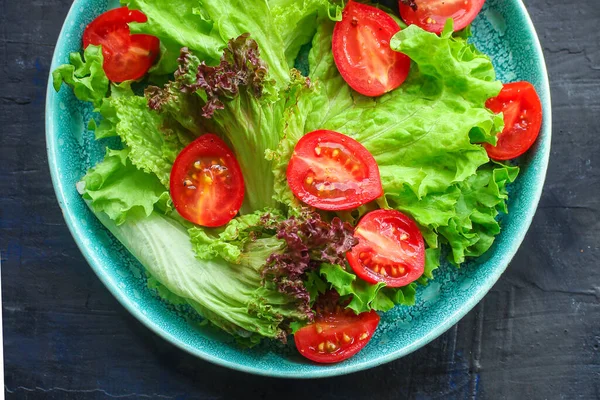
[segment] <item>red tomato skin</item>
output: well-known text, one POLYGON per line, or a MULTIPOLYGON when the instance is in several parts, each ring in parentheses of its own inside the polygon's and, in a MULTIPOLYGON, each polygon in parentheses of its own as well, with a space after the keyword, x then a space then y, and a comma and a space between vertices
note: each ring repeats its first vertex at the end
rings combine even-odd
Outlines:
POLYGON ((170 177, 170 192, 174 206, 181 216, 187 220, 196 224, 207 227, 218 227, 226 224, 235 217, 243 203, 245 187, 241 169, 233 153, 222 139, 213 134, 205 134, 198 138, 181 151, 173 165, 170 177), (200 195, 186 191, 195 190, 199 184, 189 176, 196 160, 207 158, 221 159, 225 162, 218 165, 226 167, 230 181, 219 186, 217 179, 211 180, 210 186, 202 188, 200 195), (211 194, 218 190, 216 198, 201 196, 206 190, 212 190, 211 194), (194 187, 183 185, 185 180, 191 180, 194 187), (196 199, 189 199, 189 195, 196 195, 196 199), (212 185, 216 181, 218 185, 212 185))
POLYGON ((133 22, 142 23, 147 21, 147 17, 139 10, 130 10, 126 6, 107 11, 96 18, 86 28, 83 35, 83 45, 84 49, 91 44, 102 46, 102 52, 104 59, 103 68, 109 80, 116 82, 122 82, 128 80, 136 80, 142 78, 147 72, 158 56, 160 43, 158 38, 150 35, 140 34, 131 35, 128 23, 133 22))
POLYGON ((446 21, 449 17, 454 19, 454 30, 457 31, 463 29, 473 21, 480 12, 486 0, 457 0, 442 2, 439 0, 420 0, 416 2, 417 4, 417 10, 416 11, 399 0, 399 9, 402 19, 409 25, 415 24, 425 30, 437 34, 442 33, 446 21), (469 10, 465 10, 465 1, 468 1, 469 10), (433 10, 428 7, 439 7, 433 10))
MULTIPOLYGON (((360 220, 355 231, 355 235, 359 240, 359 244, 352 249, 346 256, 351 267, 360 279, 373 284, 383 282, 389 287, 400 287, 405 286, 419 278, 424 273, 425 259, 425 246, 423 237, 417 225, 412 219, 400 212, 395 210, 380 209, 369 213, 360 220), (376 273, 361 260, 361 253, 372 251, 371 244, 363 239, 359 233, 360 228, 371 232, 383 226, 382 222, 402 230, 408 234, 409 239, 413 242, 411 246, 415 252, 415 256, 400 267, 408 269, 407 273, 399 277, 395 277, 391 274, 383 275, 376 273)), ((387 250, 394 251, 391 245, 382 250, 384 256, 387 250)), ((390 239, 397 240, 395 237, 390 239)))
POLYGON ((350 358, 362 350, 371 339, 380 321, 380 317, 374 310, 356 315, 350 318, 344 317, 342 321, 336 321, 334 317, 322 321, 318 321, 299 330, 294 335, 294 340, 299 353, 306 358, 317 363, 328 364, 340 362, 350 358), (333 352, 318 352, 318 343, 324 343, 329 340, 333 343, 340 343, 339 348, 333 352), (345 344, 343 338, 345 332, 351 339, 350 344, 345 344), (322 329, 321 333, 316 330, 317 325, 322 329), (339 327, 335 325, 339 323, 339 327))
MULTIPOLYGON (((326 130, 317 130, 307 134, 300 139, 295 148, 287 168, 287 178, 289 187, 296 197, 303 202, 318 209, 331 211, 352 209, 376 199, 383 195, 383 190, 378 167, 374 158, 364 146, 350 137, 337 132, 326 130), (359 181, 351 181, 352 177, 345 179, 337 179, 333 182, 347 187, 349 191, 354 189, 354 193, 347 194, 331 199, 310 192, 305 185, 308 174, 312 171, 306 160, 320 160, 315 154, 315 149, 320 146, 325 146, 331 144, 338 144, 347 151, 341 150, 342 154, 348 154, 356 160, 356 165, 359 165, 359 172, 365 176, 359 181)), ((338 169, 331 172, 329 177, 333 179, 343 177, 343 173, 349 174, 346 168, 340 165, 338 169)), ((315 181, 320 177, 317 173, 315 181)))
POLYGON ((342 21, 336 23, 333 34, 332 43, 332 49, 334 60, 339 72, 350 87, 359 93, 371 97, 380 96, 399 87, 407 78, 410 68, 410 57, 390 49, 389 44, 393 35, 401 30, 399 26, 386 12, 374 7, 350 0, 343 11, 342 21), (378 44, 384 47, 376 55, 365 55, 361 52, 355 55, 357 46, 353 46, 352 39, 359 29, 363 30, 367 28, 376 32, 378 44), (383 68, 387 74, 386 78, 375 73, 378 71, 369 71, 362 60, 375 61, 382 58, 386 58, 383 68), (360 61, 358 67, 354 59, 358 57, 360 61))
POLYGON ((513 159, 522 155, 535 143, 541 128, 543 116, 543 111, 540 99, 533 85, 528 82, 523 81, 505 84, 497 97, 490 99, 486 102, 486 107, 496 113, 504 112, 505 127, 499 135, 496 147, 485 142, 484 146, 490 158, 500 161, 513 159))

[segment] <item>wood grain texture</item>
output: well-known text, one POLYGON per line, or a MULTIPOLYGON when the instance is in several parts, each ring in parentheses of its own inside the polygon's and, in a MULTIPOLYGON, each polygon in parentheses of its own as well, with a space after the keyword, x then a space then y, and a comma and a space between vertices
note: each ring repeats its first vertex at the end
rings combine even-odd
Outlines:
POLYGON ((193 358, 160 339, 131 317, 100 283, 75 246, 56 203, 47 166, 44 135, 44 99, 47 75, 54 44, 71 1, 59 0, 13 2, 0 0, 0 246, 2 265, 6 396, 10 399, 221 399, 376 399, 425 398, 462 399, 600 399, 600 130, 598 122, 600 111, 600 8, 597 0, 583 0, 572 4, 559 0, 526 0, 542 42, 550 73, 554 110, 554 134, 550 169, 541 204, 523 246, 503 277, 482 302, 458 324, 431 344, 405 358, 365 372, 326 380, 300 381, 260 378, 227 370, 193 358))

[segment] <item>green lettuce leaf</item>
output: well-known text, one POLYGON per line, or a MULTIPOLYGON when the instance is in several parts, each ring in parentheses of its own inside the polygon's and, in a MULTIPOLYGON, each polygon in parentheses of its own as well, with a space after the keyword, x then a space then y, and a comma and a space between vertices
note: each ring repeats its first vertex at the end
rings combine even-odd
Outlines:
POLYGON ((289 80, 289 69, 286 62, 283 43, 277 30, 273 28, 273 19, 266 0, 256 0, 249 6, 247 2, 240 0, 185 0, 174 2, 166 0, 151 1, 147 0, 121 1, 133 9, 140 9, 149 19, 144 23, 130 23, 131 33, 142 33, 156 36, 161 40, 162 50, 161 57, 152 72, 156 74, 165 74, 174 72, 178 65, 177 61, 181 48, 188 48, 200 59, 211 65, 217 64, 221 56, 222 50, 229 41, 245 33, 250 33, 261 49, 262 57, 268 64, 271 78, 275 79, 278 87, 286 87, 289 80))
POLYGON ((202 59, 211 64, 217 63, 220 57, 223 48, 226 44, 215 29, 215 22, 205 13, 199 0, 182 0, 174 2, 167 0, 130 0, 132 1, 121 1, 131 9, 141 10, 148 17, 148 21, 144 23, 129 23, 130 29, 132 33, 150 34, 159 38, 161 43, 161 56, 151 72, 155 74, 169 74, 175 71, 178 65, 177 61, 181 47, 187 47, 191 49, 202 59))
POLYGON ((313 97, 316 93, 316 87, 308 80, 301 76, 299 72, 294 70, 292 76, 292 80, 290 85, 283 95, 285 102, 282 120, 280 141, 274 150, 267 150, 266 154, 266 158, 272 162, 272 171, 274 179, 273 196, 274 200, 288 207, 288 212, 294 214, 300 211, 303 205, 292 193, 287 182, 286 172, 290 157, 297 142, 306 133, 305 130, 306 119, 313 107, 313 97))
POLYGON ((352 309, 357 314, 371 310, 382 311, 388 311, 397 305, 411 305, 415 304, 416 286, 414 283, 401 288, 387 288, 384 283, 371 284, 360 279, 353 273, 338 265, 323 264, 319 271, 331 288, 337 291, 342 299, 350 300, 346 308, 352 309))
POLYGON ((319 18, 328 18, 334 21, 340 21, 343 8, 339 5, 333 4, 328 0, 306 0, 302 1, 292 0, 269 0, 269 4, 273 18, 273 23, 276 30, 280 35, 284 44, 286 58, 289 68, 293 67, 301 47, 311 41, 317 29, 319 18))
POLYGON ((439 232, 451 246, 452 250, 451 261, 458 265, 465 261, 465 257, 479 257, 490 248, 494 241, 495 236, 500 233, 500 225, 497 219, 499 212, 507 213, 506 201, 508 197, 506 185, 515 181, 519 171, 518 167, 507 166, 500 164, 491 164, 479 169, 476 175, 472 176, 457 186, 459 196, 454 208, 455 213, 447 225, 439 227, 439 232))
POLYGON ((270 78, 275 80, 278 88, 285 88, 289 81, 289 68, 286 62, 284 45, 278 31, 274 28, 273 17, 266 0, 254 0, 250 6, 245 0, 201 0, 199 4, 205 14, 213 20, 221 38, 225 43, 246 33, 250 34, 253 40, 257 42, 260 49, 261 58, 268 64, 270 78))
POLYGON ((123 224, 129 216, 141 212, 148 217, 152 213, 156 204, 160 202, 164 207, 168 201, 169 197, 168 193, 158 179, 153 175, 142 172, 135 167, 128 158, 130 149, 118 150, 112 150, 108 149, 104 160, 89 170, 78 185, 78 189, 84 199, 89 201, 92 208, 97 212, 103 212, 118 225, 123 224))
POLYGON ((270 215, 276 218, 282 216, 275 210, 260 210, 253 213, 240 216, 235 218, 223 227, 215 228, 192 227, 188 231, 197 258, 203 260, 209 260, 218 257, 232 263, 240 263, 245 248, 249 241, 255 240, 260 237, 264 230, 264 224, 263 222, 265 215, 270 215))
POLYGON ((122 225, 117 225, 103 213, 92 209, 99 219, 126 248, 138 259, 153 278, 175 295, 186 300, 193 308, 212 323, 249 345, 256 344, 264 337, 285 340, 291 322, 304 322, 310 317, 306 312, 298 309, 296 299, 291 296, 279 292, 262 280, 261 271, 266 259, 273 251, 268 239, 249 243, 250 248, 248 252, 253 257, 243 257, 239 264, 233 264, 219 258, 211 260, 197 260, 191 244, 186 227, 170 217, 154 212, 147 216, 141 215, 134 219, 128 219, 122 225))
POLYGON ((146 97, 135 95, 127 83, 118 86, 112 84, 111 96, 103 101, 100 112, 104 119, 97 130, 97 136, 106 137, 112 135, 118 135, 129 150, 128 156, 134 166, 145 172, 155 174, 164 186, 168 187, 170 174, 173 162, 181 150, 194 139, 193 135, 184 129, 175 121, 148 108, 146 97))
POLYGON ((72 88, 75 95, 79 100, 91 102, 97 107, 101 104, 102 100, 107 94, 109 87, 109 81, 103 69, 103 58, 102 51, 100 46, 90 45, 85 49, 83 57, 80 52, 74 52, 69 55, 69 64, 65 64, 60 66, 52 72, 54 90, 59 91, 63 83, 67 84, 72 88))

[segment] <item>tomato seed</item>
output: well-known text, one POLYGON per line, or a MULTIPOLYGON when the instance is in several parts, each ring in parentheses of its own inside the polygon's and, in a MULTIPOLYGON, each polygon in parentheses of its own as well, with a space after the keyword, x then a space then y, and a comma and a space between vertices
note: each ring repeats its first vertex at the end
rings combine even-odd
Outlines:
POLYGON ((323 328, 318 324, 316 324, 315 327, 316 332, 320 334, 321 333, 323 332, 323 328))
POLYGON ((385 267, 382 267, 380 273, 381 275, 385 277, 386 276, 388 275, 387 271, 385 267))
POLYGON ((360 340, 364 340, 368 338, 369 335, 368 332, 364 332, 364 334, 363 332, 359 338, 360 340))
POLYGON ((191 180, 187 179, 186 180, 185 179, 183 183, 184 187, 186 187, 191 186, 193 182, 191 180))
POLYGON ((338 157, 340 153, 338 149, 335 149, 334 151, 333 149, 332 156, 334 158, 338 157))
POLYGON ((320 352, 324 352, 325 346, 325 342, 321 342, 318 346, 319 353, 320 352))
POLYGON ((350 335, 349 337, 346 333, 343 333, 343 341, 346 343, 350 343, 352 339, 351 339, 350 335))
POLYGON ((327 341, 326 346, 327 351, 330 352, 330 353, 335 351, 336 349, 337 351, 337 345, 330 341, 327 341))
POLYGON ((396 267, 392 267, 391 270, 391 274, 393 277, 397 277, 398 275, 398 269, 396 267))
POLYGON ((305 181, 307 185, 312 185, 313 181, 314 181, 313 177, 309 177, 311 176, 307 177, 305 181))
POLYGON ((198 160, 199 161, 195 161, 194 164, 193 164, 196 169, 202 169, 202 163, 198 160))
POLYGON ((318 157, 321 153, 321 148, 319 147, 315 147, 315 153, 318 157))

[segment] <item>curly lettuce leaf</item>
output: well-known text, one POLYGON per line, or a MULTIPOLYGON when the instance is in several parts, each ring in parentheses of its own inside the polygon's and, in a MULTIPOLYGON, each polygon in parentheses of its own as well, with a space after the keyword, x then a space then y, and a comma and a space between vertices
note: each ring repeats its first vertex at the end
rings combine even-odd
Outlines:
POLYGON ((472 176, 457 186, 459 195, 454 208, 455 213, 447 225, 440 227, 438 231, 451 246, 452 250, 451 261, 458 265, 465 261, 465 257, 479 257, 490 248, 494 241, 495 236, 500 233, 500 226, 497 217, 500 212, 507 213, 506 199, 508 199, 507 184, 515 181, 520 168, 497 164, 491 164, 479 169, 476 175, 472 176))
POLYGON ((275 210, 260 210, 253 213, 240 216, 235 218, 223 227, 215 228, 192 227, 188 231, 197 258, 203 260, 209 260, 219 256, 230 263, 240 263, 244 249, 250 241, 255 240, 261 236, 264 230, 264 223, 266 215, 274 219, 281 219, 281 215, 275 210))
POLYGON ((489 57, 477 50, 475 46, 469 43, 462 37, 453 37, 453 24, 451 18, 446 24, 441 36, 428 32, 414 25, 400 31, 391 40, 390 47, 409 56, 418 66, 419 72, 433 80, 443 82, 444 89, 451 92, 462 96, 466 100, 476 106, 484 104, 486 100, 497 95, 502 87, 501 82, 496 80, 495 72, 489 57))
POLYGON ((353 273, 338 265, 323 264, 319 271, 331 288, 335 290, 342 297, 340 298, 349 300, 347 307, 352 310, 357 314, 372 310, 385 312, 390 310, 397 305, 413 305, 415 302, 416 286, 414 283, 401 288, 387 288, 384 283, 371 284, 360 279, 353 273))
POLYGON ((167 115, 178 123, 192 134, 197 134, 205 130, 204 125, 208 122, 203 118, 205 101, 191 90, 196 84, 198 70, 200 66, 200 62, 199 58, 192 54, 188 48, 182 48, 178 59, 177 60, 178 64, 172 80, 167 82, 162 87, 154 86, 148 86, 145 90, 145 96, 148 102, 148 107, 155 111, 167 115))
POLYGON ((108 149, 104 160, 87 172, 78 185, 83 198, 89 201, 92 208, 97 212, 103 212, 118 225, 123 224, 129 216, 141 212, 148 217, 153 211, 156 204, 160 202, 163 206, 167 203, 169 196, 165 188, 155 176, 138 170, 128 158, 130 149, 118 150, 112 150, 108 149))
POLYGON ((169 187, 169 178, 173 162, 181 150, 193 140, 194 136, 182 129, 180 125, 163 115, 157 113, 149 108, 145 97, 135 95, 128 84, 112 85, 111 96, 103 101, 100 112, 104 119, 96 132, 104 137, 117 134, 129 149, 128 156, 134 166, 145 172, 155 174, 165 187, 169 187))
POLYGON ((309 79, 303 78, 298 71, 293 71, 291 84, 283 95, 286 101, 283 113, 280 140, 276 148, 266 152, 266 158, 272 162, 272 171, 274 178, 274 188, 273 197, 277 202, 287 206, 289 214, 295 214, 296 210, 300 210, 302 206, 301 202, 297 199, 291 191, 287 182, 286 172, 290 157, 297 142, 305 133, 306 119, 313 107, 313 96, 317 93, 316 88, 309 79))
POLYGON ((69 55, 69 64, 62 65, 52 72, 53 82, 54 89, 58 92, 63 83, 71 87, 75 95, 79 100, 91 102, 94 106, 98 107, 107 93, 109 88, 109 81, 103 69, 103 59, 102 50, 100 46, 91 45, 86 48, 82 57, 81 52, 74 52, 69 55))
POLYGON ((234 39, 230 40, 227 47, 224 51, 219 65, 214 67, 208 66, 203 62, 198 65, 196 78, 195 82, 182 88, 183 91, 194 92, 201 90, 206 103, 203 108, 203 117, 212 118, 216 110, 225 109, 224 102, 236 98, 242 89, 258 99, 273 89, 273 82, 268 79, 268 66, 261 58, 257 42, 246 33, 234 39))

